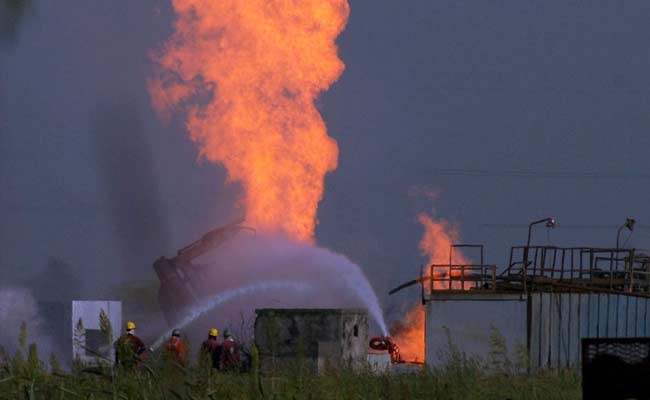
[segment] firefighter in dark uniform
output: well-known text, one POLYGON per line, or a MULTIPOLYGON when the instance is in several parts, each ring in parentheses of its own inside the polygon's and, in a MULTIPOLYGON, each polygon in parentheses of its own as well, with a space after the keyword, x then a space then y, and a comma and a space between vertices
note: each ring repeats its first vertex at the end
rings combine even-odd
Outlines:
POLYGON ((226 371, 238 371, 240 367, 240 352, 239 345, 234 338, 227 328, 224 332, 224 340, 221 346, 222 348, 220 360, 220 369, 226 371))
POLYGON ((215 328, 211 328, 209 332, 208 338, 202 343, 201 348, 201 357, 204 362, 209 362, 212 368, 216 369, 220 369, 220 362, 222 346, 218 341, 218 330, 215 328))
POLYGON ((115 351, 115 360, 116 364, 126 369, 133 369, 140 366, 146 350, 144 343, 135 333, 136 326, 134 322, 130 321, 126 323, 126 332, 114 343, 115 351))

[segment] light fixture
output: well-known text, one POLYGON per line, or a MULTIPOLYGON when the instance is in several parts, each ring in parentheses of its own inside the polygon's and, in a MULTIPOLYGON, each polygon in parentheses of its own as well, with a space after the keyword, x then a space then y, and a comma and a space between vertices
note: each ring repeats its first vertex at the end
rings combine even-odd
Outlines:
POLYGON ((538 224, 545 223, 546 227, 549 228, 554 228, 556 224, 556 220, 555 219, 551 217, 547 217, 536 221, 534 221, 529 224, 528 235, 527 246, 525 247, 530 247, 531 236, 532 228, 533 226, 538 224))

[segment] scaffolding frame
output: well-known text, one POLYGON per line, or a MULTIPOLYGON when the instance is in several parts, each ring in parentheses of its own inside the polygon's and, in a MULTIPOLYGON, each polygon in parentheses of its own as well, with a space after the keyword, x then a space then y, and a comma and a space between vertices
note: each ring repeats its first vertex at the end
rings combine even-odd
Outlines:
POLYGON ((633 249, 597 248, 589 247, 523 246, 511 247, 508 267, 498 275, 496 265, 484 263, 484 245, 462 244, 455 244, 450 247, 448 264, 431 264, 426 268, 421 268, 419 281, 423 286, 423 300, 427 300, 426 295, 442 292, 490 291, 495 292, 514 292, 526 294, 541 291, 574 291, 607 293, 650 297, 650 257, 633 249), (479 263, 454 263, 453 252, 459 249, 474 249, 479 251, 480 255, 479 263))

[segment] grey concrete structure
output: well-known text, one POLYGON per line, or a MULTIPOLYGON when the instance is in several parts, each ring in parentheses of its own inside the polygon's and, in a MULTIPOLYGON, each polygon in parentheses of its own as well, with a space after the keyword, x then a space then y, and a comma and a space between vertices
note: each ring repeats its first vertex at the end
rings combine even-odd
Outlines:
POLYGON ((257 309, 255 324, 255 342, 259 351, 261 366, 264 371, 282 368, 288 363, 304 360, 313 371, 321 371, 329 365, 348 364, 355 368, 367 366, 368 344, 368 318, 366 310, 358 309, 257 309))
POLYGON ((385 351, 378 351, 370 350, 368 354, 368 363, 370 370, 376 373, 383 373, 390 372, 392 365, 391 361, 391 357, 389 353, 385 351))
POLYGON ((72 343, 73 358, 78 359, 83 362, 93 363, 99 360, 104 360, 110 363, 114 358, 114 350, 112 341, 119 337, 122 326, 122 305, 120 301, 72 301, 71 321, 72 343), (101 330, 100 314, 105 315, 110 327, 111 335, 104 335, 101 330))

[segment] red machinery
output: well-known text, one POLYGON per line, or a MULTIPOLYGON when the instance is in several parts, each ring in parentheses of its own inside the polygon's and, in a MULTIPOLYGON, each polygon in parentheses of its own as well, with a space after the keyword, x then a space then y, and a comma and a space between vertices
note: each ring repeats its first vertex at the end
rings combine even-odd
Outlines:
POLYGON ((177 251, 177 255, 171 258, 161 257, 155 261, 153 266, 160 280, 161 285, 159 290, 158 301, 168 324, 172 325, 178 321, 179 317, 186 308, 196 303, 204 297, 210 294, 210 288, 206 285, 207 281, 204 268, 192 263, 193 260, 213 249, 235 236, 240 231, 246 229, 252 229, 241 225, 245 221, 241 218, 224 226, 215 229, 203 235, 200 239, 177 251))
POLYGON ((400 354, 399 347, 393 340, 390 336, 373 337, 369 343, 369 347, 374 350, 382 351, 386 351, 390 354, 392 363, 399 363, 403 362, 400 354))

